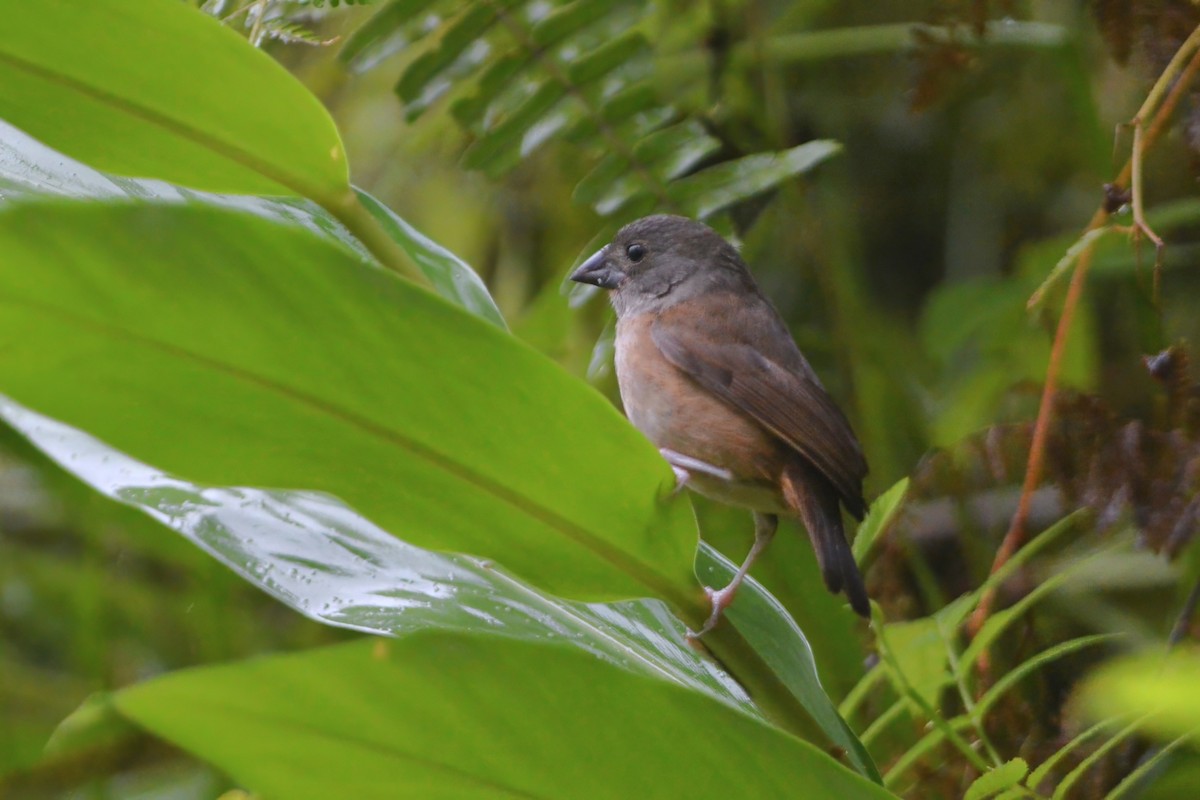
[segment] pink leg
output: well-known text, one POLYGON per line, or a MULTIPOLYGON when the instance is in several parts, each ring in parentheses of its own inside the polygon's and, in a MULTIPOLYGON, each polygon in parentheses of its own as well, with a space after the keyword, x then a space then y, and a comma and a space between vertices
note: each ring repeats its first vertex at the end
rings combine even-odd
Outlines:
POLYGON ((712 610, 710 616, 703 627, 695 633, 688 632, 688 638, 699 638, 713 629, 719 622, 725 609, 732 603, 735 593, 759 556, 771 542, 778 525, 778 516, 755 511, 755 540, 749 552, 731 581, 723 588, 715 590, 705 586, 705 590, 712 604, 712 610))

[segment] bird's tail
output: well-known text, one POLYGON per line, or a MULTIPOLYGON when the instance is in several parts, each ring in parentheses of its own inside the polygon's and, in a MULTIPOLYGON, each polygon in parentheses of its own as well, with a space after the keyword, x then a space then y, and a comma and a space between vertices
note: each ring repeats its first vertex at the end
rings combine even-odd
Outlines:
POLYGON ((797 512, 807 531, 817 557, 824 581, 831 592, 837 593, 843 591, 854 611, 865 618, 870 618, 869 602, 862 578, 845 537, 839 500, 836 491, 827 479, 807 464, 795 459, 786 466, 781 477, 781 487, 785 502, 797 512))

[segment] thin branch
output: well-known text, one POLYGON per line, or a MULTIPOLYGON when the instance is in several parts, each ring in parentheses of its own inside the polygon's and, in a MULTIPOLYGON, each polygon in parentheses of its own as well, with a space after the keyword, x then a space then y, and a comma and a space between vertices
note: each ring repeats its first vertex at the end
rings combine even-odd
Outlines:
POLYGON ((1156 251, 1152 282, 1152 301, 1155 308, 1159 307, 1160 277, 1164 245, 1163 241, 1146 222, 1144 210, 1144 193, 1142 189, 1142 166, 1144 150, 1142 140, 1142 121, 1136 118, 1133 122, 1134 135, 1131 159, 1131 189, 1133 224, 1135 243, 1138 235, 1144 235, 1154 243, 1156 251))

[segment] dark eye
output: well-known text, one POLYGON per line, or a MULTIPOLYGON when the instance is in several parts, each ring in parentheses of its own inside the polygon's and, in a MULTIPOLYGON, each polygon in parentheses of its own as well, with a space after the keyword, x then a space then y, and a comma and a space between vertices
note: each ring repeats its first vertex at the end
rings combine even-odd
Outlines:
POLYGON ((635 243, 628 246, 626 250, 627 255, 632 262, 640 262, 646 254, 646 249, 643 245, 635 243))

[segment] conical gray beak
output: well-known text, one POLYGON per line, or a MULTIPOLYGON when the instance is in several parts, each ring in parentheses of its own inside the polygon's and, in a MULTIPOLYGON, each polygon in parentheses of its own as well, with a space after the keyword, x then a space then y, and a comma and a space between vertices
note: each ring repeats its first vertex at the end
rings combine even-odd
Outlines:
POLYGON ((617 288, 625 274, 612 266, 607 257, 607 246, 591 256, 570 276, 570 280, 575 282, 594 285, 606 289, 613 289, 617 288))

